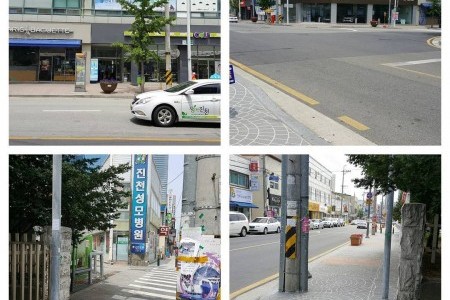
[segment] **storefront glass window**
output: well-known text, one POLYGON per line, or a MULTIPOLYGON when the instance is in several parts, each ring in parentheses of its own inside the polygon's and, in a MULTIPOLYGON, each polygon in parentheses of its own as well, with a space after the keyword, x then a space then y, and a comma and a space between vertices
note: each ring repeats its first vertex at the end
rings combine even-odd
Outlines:
POLYGON ((80 0, 54 0, 53 7, 56 8, 80 8, 80 0))
POLYGON ((412 22, 412 6, 399 6, 398 8, 399 16, 399 20, 397 20, 397 24, 411 24, 412 22))
POLYGON ((373 11, 372 20, 378 20, 382 23, 388 23, 389 21, 389 6, 387 5, 373 5, 373 11))
POLYGON ((302 21, 305 22, 322 22, 329 23, 331 20, 331 4, 304 4, 303 6, 302 17, 302 21))
POLYGON ((35 47, 10 47, 9 52, 9 79, 11 82, 18 81, 37 81, 39 54, 39 49, 35 47))

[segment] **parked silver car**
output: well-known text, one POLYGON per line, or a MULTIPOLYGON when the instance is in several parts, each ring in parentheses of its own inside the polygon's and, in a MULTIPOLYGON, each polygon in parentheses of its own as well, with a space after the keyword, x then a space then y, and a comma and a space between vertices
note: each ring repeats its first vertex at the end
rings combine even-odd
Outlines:
POLYGON ((313 226, 313 229, 323 229, 324 227, 324 223, 319 219, 311 219, 311 222, 313 226))

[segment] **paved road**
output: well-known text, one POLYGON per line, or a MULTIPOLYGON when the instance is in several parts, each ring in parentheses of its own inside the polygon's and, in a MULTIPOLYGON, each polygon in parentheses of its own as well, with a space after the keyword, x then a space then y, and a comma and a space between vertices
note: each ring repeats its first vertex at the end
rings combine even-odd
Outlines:
POLYGON ((175 299, 176 291, 176 284, 177 276, 173 264, 167 265, 155 266, 144 269, 141 267, 126 267, 127 269, 110 277, 105 280, 85 289, 71 295, 70 300, 83 300, 87 299, 96 300, 108 300, 112 299, 121 300, 162 299, 175 299))
POLYGON ((376 144, 383 145, 439 145, 441 141, 441 73, 441 49, 429 45, 426 41, 436 36, 440 36, 440 32, 427 30, 391 30, 363 28, 340 28, 313 26, 308 27, 255 25, 247 23, 230 24, 230 57, 236 61, 309 97, 319 103, 308 104, 322 114, 341 123, 376 144))
POLYGON ((216 124, 187 123, 179 124, 171 128, 164 128, 154 127, 151 122, 135 119, 130 113, 129 109, 130 101, 126 99, 110 98, 36 98, 15 97, 10 99, 10 145, 17 145, 68 145, 137 145, 191 145, 196 144, 212 145, 220 143, 220 125, 216 124))
MULTIPOLYGON (((279 272, 279 255, 280 247, 279 234, 270 234, 268 235, 248 235, 245 237, 230 237, 230 294, 243 288, 279 272)), ((362 231, 355 228, 355 226, 348 225, 344 227, 328 228, 310 231, 309 238, 309 257, 310 259, 342 244, 349 241, 349 237, 351 233, 362 231)))

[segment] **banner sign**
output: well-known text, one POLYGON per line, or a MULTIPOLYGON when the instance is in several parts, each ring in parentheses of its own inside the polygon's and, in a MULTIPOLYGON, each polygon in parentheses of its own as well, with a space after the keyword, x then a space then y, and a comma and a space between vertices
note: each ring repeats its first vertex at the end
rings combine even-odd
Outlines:
POLYGON ((86 71, 86 53, 76 53, 75 67, 76 75, 75 90, 78 91, 85 91, 86 71))
MULTIPOLYGON (((117 0, 95 0, 94 6, 95 10, 113 10, 118 11, 123 10, 122 6, 119 4, 117 0)), ((170 0, 169 2, 170 12, 175 12, 176 6, 176 0, 170 0)), ((154 11, 164 11, 164 6, 162 7, 158 7, 154 8, 154 11)), ((136 0, 128 0, 129 3, 132 3, 136 0)))
POLYGON ((98 60, 97 58, 93 58, 91 59, 90 70, 90 81, 98 81, 98 60))
POLYGON ((148 155, 134 155, 133 174, 132 199, 131 216, 131 230, 130 234, 131 238, 131 253, 140 254, 145 253, 146 233, 147 203, 147 192, 148 170, 148 155))
POLYGON ((247 190, 243 190, 232 187, 230 189, 230 200, 233 201, 239 202, 252 203, 252 192, 247 190))

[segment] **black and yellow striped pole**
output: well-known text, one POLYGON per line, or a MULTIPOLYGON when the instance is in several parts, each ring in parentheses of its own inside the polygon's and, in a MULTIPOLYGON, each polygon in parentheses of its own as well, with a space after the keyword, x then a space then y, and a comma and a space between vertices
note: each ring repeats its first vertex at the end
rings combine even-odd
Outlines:
POLYGON ((171 70, 166 70, 165 77, 166 88, 167 87, 172 87, 173 83, 173 75, 171 70))
POLYGON ((306 292, 308 289, 308 254, 309 232, 308 204, 309 200, 309 155, 283 155, 282 160, 282 186, 281 225, 283 229, 280 238, 281 243, 280 247, 279 292, 306 292))
POLYGON ((295 259, 296 257, 296 239, 297 241, 296 227, 291 226, 287 225, 285 230, 286 234, 285 251, 285 257, 289 259, 295 259))

